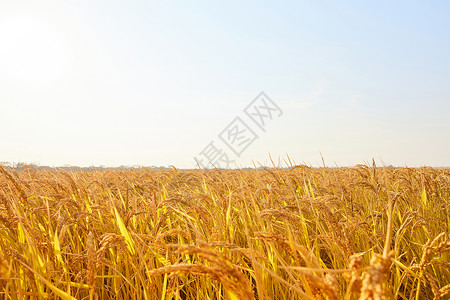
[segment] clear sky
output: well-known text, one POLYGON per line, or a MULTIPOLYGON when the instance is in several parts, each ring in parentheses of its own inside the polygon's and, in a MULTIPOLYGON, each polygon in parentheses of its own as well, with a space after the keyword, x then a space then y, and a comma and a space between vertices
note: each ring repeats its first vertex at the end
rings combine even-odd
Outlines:
POLYGON ((9 1, 0 1, 0 161, 33 163, 52 166, 69 165, 90 166, 149 165, 191 168, 210 142, 229 156, 235 166, 250 166, 254 163, 268 164, 270 155, 276 163, 289 157, 297 164, 321 165, 321 152, 327 165, 351 166, 374 158, 380 164, 400 166, 450 166, 450 3, 445 1, 216 1, 9 1), (237 157, 218 136, 237 116, 259 136, 237 157), (263 90, 284 113, 267 121, 264 132, 244 114, 244 109, 263 90))

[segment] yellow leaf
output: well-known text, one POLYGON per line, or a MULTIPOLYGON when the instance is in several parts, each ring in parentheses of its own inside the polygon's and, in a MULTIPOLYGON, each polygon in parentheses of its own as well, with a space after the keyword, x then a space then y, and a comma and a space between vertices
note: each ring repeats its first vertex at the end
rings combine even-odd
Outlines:
POLYGON ((427 204, 427 196, 426 191, 424 186, 421 197, 422 201, 422 205, 424 209, 425 208, 427 204))
POLYGON ((240 300, 240 298, 233 292, 229 290, 227 292, 230 299, 235 300, 240 300))
POLYGON ((24 231, 20 222, 18 224, 18 231, 17 229, 18 235, 18 239, 20 243, 25 243, 25 236, 24 231))
POLYGON ((45 284, 58 296, 62 299, 67 300, 75 300, 77 299, 73 297, 69 294, 63 291, 51 283, 51 282, 44 278, 44 277, 28 266, 22 263, 22 265, 32 272, 36 276, 45 284))
POLYGON ((127 244, 127 246, 131 254, 135 255, 135 250, 133 241, 130 235, 117 210, 115 206, 114 209, 115 215, 117 223, 117 224, 121 233, 124 237, 127 244))

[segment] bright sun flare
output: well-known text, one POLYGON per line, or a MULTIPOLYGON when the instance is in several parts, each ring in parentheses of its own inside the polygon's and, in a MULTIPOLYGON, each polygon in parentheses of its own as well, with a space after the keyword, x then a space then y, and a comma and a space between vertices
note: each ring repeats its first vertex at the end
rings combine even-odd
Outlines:
POLYGON ((69 54, 69 48, 63 35, 58 32, 58 29, 51 26, 43 21, 29 18, 15 18, 0 23, 0 39, 2 45, 0 49, 0 73, 9 78, 15 80, 20 84, 45 85, 56 83, 60 79, 66 75, 70 67, 69 54))

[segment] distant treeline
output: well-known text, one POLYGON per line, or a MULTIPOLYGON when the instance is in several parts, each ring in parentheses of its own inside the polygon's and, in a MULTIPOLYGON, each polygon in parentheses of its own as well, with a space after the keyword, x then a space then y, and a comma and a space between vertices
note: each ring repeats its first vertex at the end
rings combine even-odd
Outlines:
MULTIPOLYGON (((83 167, 67 165, 62 166, 54 167, 49 166, 23 163, 18 163, 0 162, 0 165, 8 169, 18 170, 22 170, 28 168, 36 170, 55 170, 78 171, 92 171, 96 170, 100 171, 113 170, 120 170, 124 171, 133 170, 147 169, 156 170, 163 170, 178 169, 172 166, 166 167, 168 166, 139 166, 141 165, 128 166, 122 165, 117 167, 99 166, 95 166, 83 167)), ((271 169, 271 167, 259 167, 258 170, 271 169)), ((241 168, 244 170, 252 170, 255 168, 241 168)), ((179 169, 181 170, 194 170, 192 169, 179 169)))
MULTIPOLYGON (((193 170, 199 168, 185 169, 181 169, 171 166, 144 166, 138 165, 128 166, 122 165, 117 167, 99 166, 95 166, 83 167, 67 165, 54 167, 48 166, 42 166, 34 164, 20 163, 0 162, 0 166, 2 166, 8 169, 18 170, 22 170, 27 168, 31 168, 37 170, 55 170, 78 171, 92 171, 96 170, 100 171, 113 170, 124 170, 122 171, 133 170, 147 169, 156 170, 168 170, 172 169, 187 170, 193 170)), ((249 170, 282 169, 287 169, 308 168, 312 169, 323 168, 321 167, 315 167, 304 165, 297 165, 289 168, 277 167, 261 166, 257 168, 253 167, 254 168, 247 167, 239 169, 243 170, 249 170)), ((342 169, 358 167, 358 165, 351 167, 324 167, 327 169, 342 169)), ((450 167, 434 167, 434 169, 446 169, 450 168, 450 167)), ((387 168, 400 168, 389 165, 383 167, 387 168)))
POLYGON ((102 171, 107 170, 138 170, 143 168, 150 169, 162 169, 167 170, 172 169, 169 167, 159 166, 125 166, 123 165, 118 167, 96 166, 83 167, 67 165, 55 167, 48 166, 42 165, 44 166, 34 164, 20 163, 13 163, 15 164, 4 162, 0 162, 3 167, 15 170, 22 170, 27 168, 31 168, 37 170, 55 170, 78 171, 89 171, 98 170, 102 171))

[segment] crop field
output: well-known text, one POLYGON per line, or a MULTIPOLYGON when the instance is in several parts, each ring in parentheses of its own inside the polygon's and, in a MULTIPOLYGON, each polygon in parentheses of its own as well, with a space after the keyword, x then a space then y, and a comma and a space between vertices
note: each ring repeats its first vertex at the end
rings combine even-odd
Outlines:
POLYGON ((235 170, 131 170, 73 171, 0 168, 0 297, 4 299, 288 299, 449 299, 450 289, 450 170, 426 168, 380 168, 369 164, 348 168, 313 168, 298 165, 285 169, 235 170))

